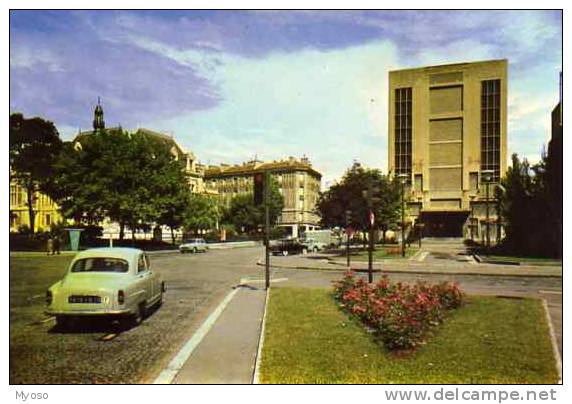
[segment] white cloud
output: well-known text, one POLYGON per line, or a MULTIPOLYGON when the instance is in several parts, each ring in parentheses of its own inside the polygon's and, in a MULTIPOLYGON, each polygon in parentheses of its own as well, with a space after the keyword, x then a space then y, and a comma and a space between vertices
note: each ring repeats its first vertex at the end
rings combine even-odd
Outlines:
POLYGON ((256 154, 263 159, 269 160, 306 154, 324 174, 324 183, 340 176, 357 159, 368 165, 386 170, 387 152, 387 73, 397 66, 397 51, 390 42, 377 42, 357 47, 328 51, 309 50, 293 53, 273 53, 263 59, 216 55, 199 55, 193 51, 177 51, 161 46, 153 49, 192 66, 202 75, 208 75, 219 84, 223 101, 216 108, 171 120, 149 124, 175 131, 176 136, 202 160, 214 162, 225 161, 239 162, 251 158, 256 154))

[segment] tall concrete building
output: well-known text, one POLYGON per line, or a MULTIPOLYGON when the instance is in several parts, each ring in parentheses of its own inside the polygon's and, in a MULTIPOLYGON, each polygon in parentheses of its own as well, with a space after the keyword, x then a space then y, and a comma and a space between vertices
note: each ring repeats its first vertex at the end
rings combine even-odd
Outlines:
POLYGON ((278 226, 286 228, 289 235, 297 237, 304 231, 317 229, 319 222, 319 218, 315 211, 321 187, 321 174, 313 168, 308 158, 304 157, 299 160, 291 156, 290 159, 270 162, 263 162, 256 160, 233 166, 223 164, 216 166, 210 166, 206 169, 204 178, 206 190, 218 194, 222 203, 229 207, 232 199, 236 196, 253 192, 254 186, 254 175, 259 172, 270 171, 278 183, 279 190, 284 199, 284 207, 278 221, 278 226))
POLYGON ((507 166, 507 60, 492 60, 487 61, 434 66, 391 71, 389 77, 388 171, 390 175, 399 176, 405 183, 405 194, 408 209, 409 223, 423 223, 423 236, 448 236, 485 238, 487 203, 485 182, 490 176, 489 197, 489 230, 491 239, 496 239, 496 210, 493 198, 494 186, 505 173, 507 166))

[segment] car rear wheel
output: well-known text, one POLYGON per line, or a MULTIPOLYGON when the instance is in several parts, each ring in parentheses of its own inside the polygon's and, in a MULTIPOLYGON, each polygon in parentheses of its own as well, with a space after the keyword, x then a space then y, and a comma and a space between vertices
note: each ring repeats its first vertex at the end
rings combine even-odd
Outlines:
POLYGON ((73 319, 67 316, 56 316, 56 327, 61 330, 68 330, 72 328, 73 324, 73 319))
POLYGON ((146 311, 145 306, 145 302, 141 302, 138 306, 136 313, 132 316, 131 321, 131 322, 133 326, 137 326, 141 324, 142 323, 145 316, 146 311))

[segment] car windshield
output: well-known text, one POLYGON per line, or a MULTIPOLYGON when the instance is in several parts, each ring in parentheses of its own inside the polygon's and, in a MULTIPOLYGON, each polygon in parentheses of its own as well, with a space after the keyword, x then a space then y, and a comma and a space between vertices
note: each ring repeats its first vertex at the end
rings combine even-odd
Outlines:
POLYGON ((128 271, 128 262, 122 259, 105 257, 99 257, 95 258, 87 258, 78 260, 74 263, 72 267, 71 272, 118 272, 120 273, 128 271))

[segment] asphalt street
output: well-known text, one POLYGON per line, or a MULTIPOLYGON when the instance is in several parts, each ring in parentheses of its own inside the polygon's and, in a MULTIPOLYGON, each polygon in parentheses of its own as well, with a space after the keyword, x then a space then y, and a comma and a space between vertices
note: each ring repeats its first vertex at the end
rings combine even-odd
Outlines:
MULTIPOLYGON (((149 316, 142 325, 122 332, 108 322, 92 322, 81 324, 70 332, 57 331, 54 321, 43 314, 44 304, 40 290, 44 290, 61 275, 63 271, 47 276, 40 266, 43 258, 38 258, 38 265, 23 270, 20 258, 10 258, 10 380, 11 384, 74 383, 151 383, 222 300, 243 279, 263 279, 264 267, 256 264, 263 255, 262 246, 213 251, 199 254, 159 254, 151 256, 152 268, 162 275, 168 287, 163 306, 149 316)), ((409 282, 420 280, 431 282, 457 281, 467 293, 511 297, 533 297, 547 300, 561 353, 562 351, 562 279, 555 277, 515 277, 468 275, 437 275, 393 273, 388 275, 391 279, 409 282)), ((286 269, 272 269, 272 277, 278 281, 272 287, 328 287, 343 273, 341 268, 337 271, 286 269)), ((460 262, 454 248, 448 252, 442 247, 427 247, 428 254, 423 262, 427 268, 445 265, 481 265, 469 262, 460 262)), ((299 260, 301 257, 272 257, 273 262, 284 260, 299 260)), ((383 273, 375 273, 375 279, 379 278, 383 273)), ((192 375, 193 369, 187 369, 188 374, 192 375)), ((227 310, 233 310, 231 301, 227 310)), ((406 261, 397 265, 408 265, 406 261)), ((192 380, 203 380, 193 376, 192 380)), ((303 258, 311 260, 312 256, 303 258)))

